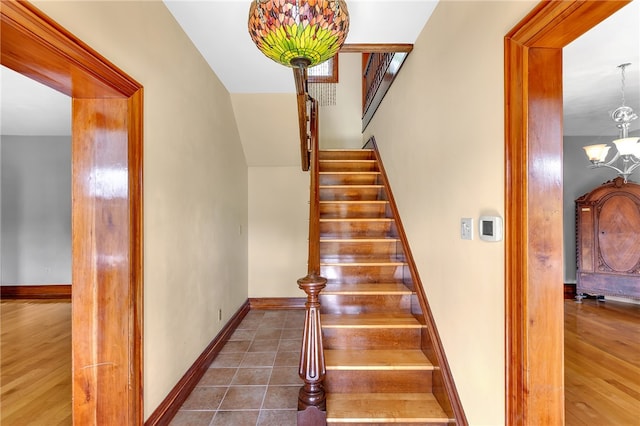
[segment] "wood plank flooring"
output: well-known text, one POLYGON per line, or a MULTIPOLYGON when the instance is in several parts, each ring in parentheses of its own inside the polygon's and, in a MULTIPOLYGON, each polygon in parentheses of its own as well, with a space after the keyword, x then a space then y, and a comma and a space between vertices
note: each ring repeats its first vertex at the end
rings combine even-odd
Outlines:
POLYGON ((635 426, 640 425, 640 305, 610 301, 602 302, 590 299, 580 304, 570 300, 565 300, 565 403, 566 425, 635 426))
MULTIPOLYGON (((570 426, 587 425, 638 425, 640 417, 640 306, 611 301, 601 302, 586 299, 581 305, 566 299, 565 304, 565 372, 566 424, 570 426)), ((67 302, 3 300, 0 304, 1 337, 0 341, 1 369, 0 425, 71 425, 71 339, 70 326, 71 304, 67 302)))
POLYGON ((54 426, 72 424, 71 411, 71 302, 47 301, 3 300, 0 304, 1 324, 0 355, 0 424, 21 426, 32 425, 54 426))

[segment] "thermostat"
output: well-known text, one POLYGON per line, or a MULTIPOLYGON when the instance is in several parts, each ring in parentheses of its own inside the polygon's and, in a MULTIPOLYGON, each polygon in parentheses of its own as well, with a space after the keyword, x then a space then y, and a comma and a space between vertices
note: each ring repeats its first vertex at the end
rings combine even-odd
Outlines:
POLYGON ((478 225, 480 239, 486 241, 501 241, 503 238, 503 219, 499 216, 481 216, 479 219, 479 227, 478 225))

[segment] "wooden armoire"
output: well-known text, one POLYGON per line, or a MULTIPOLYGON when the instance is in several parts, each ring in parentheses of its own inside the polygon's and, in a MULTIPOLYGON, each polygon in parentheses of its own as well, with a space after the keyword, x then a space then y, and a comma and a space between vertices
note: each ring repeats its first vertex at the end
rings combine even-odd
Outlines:
POLYGON ((640 299, 640 185, 631 182, 625 183, 620 176, 613 180, 605 183, 576 200, 577 283, 576 290, 579 299, 581 295, 615 296, 640 299))

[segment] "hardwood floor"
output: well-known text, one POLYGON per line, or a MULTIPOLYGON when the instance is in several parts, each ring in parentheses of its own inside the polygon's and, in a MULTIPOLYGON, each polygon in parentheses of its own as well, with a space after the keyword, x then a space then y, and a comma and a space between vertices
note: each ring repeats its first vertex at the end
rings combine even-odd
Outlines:
MULTIPOLYGON (((615 426, 637 425, 640 417, 640 306, 612 301, 600 302, 585 299, 581 305, 566 299, 565 304, 565 374, 566 426, 588 425, 615 426)), ((69 302, 3 300, 0 304, 1 324, 0 355, 1 385, 0 408, 2 425, 71 425, 71 366, 70 359, 71 337, 70 326, 71 306, 69 302)), ((202 424, 207 426, 212 419, 208 417, 202 424)))
POLYGON ((586 425, 602 425, 631 426, 640 424, 640 305, 610 301, 598 302, 593 299, 589 299, 580 304, 570 300, 565 300, 565 400, 566 426, 586 425))
POLYGON ((0 356, 1 385, 0 389, 0 424, 21 426, 32 425, 52 426, 57 425, 71 425, 71 302, 32 300, 3 300, 0 304, 1 325, 0 356))

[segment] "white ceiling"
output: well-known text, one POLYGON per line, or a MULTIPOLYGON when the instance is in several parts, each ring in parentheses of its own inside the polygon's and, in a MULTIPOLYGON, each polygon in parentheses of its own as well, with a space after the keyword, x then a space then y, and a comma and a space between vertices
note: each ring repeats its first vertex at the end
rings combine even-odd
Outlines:
MULTIPOLYGON (((620 104, 621 97, 619 64, 632 62, 626 73, 626 103, 640 113, 640 0, 636 0, 572 43, 564 49, 565 135, 615 135, 616 130, 608 114, 620 104)), ((264 57, 253 44, 246 29, 250 0, 164 0, 166 5, 224 84, 231 93, 290 93, 294 91, 293 78, 290 70, 264 57), (211 25, 211 16, 227 16, 216 21, 216 25, 211 25), (255 78, 258 69, 261 79, 255 78)), ((59 135, 70 134, 70 98, 2 67, 0 74, 0 132, 6 135, 59 135)), ((394 1, 390 0, 348 0, 351 21, 347 43, 413 43, 431 14, 437 2, 429 0, 394 1)), ((640 119, 633 123, 632 130, 639 129, 640 119)))
MULTIPOLYGON (((621 74, 617 66, 624 63, 632 63, 625 71, 625 104, 632 107, 640 116, 640 0, 635 0, 563 49, 564 77, 563 81, 564 99, 564 135, 616 136, 617 132, 615 124, 610 118, 610 113, 621 104, 621 74)), ((631 131, 640 129, 640 118, 631 124, 631 131)))
MULTIPOLYGON (((163 0, 176 19, 226 87, 232 93, 295 93, 295 88, 291 70, 269 59, 258 50, 250 38, 247 28, 250 0, 214 0, 204 1, 182 0, 163 0), (211 25, 211 17, 223 15, 226 19, 217 19, 215 25, 211 25)), ((347 0, 350 22, 346 43, 414 43, 436 5, 438 1, 426 0, 395 1, 384 0, 347 0)))

